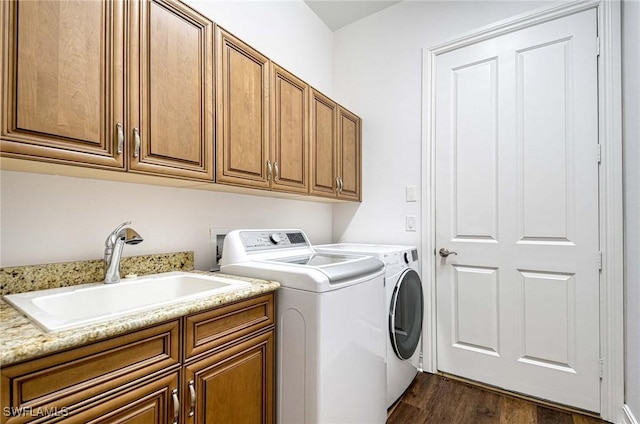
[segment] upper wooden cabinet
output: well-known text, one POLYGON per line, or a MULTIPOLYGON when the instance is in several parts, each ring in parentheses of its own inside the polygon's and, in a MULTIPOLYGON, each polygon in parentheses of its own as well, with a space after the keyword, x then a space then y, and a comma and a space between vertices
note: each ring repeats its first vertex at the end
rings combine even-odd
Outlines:
POLYGON ((147 173, 165 174, 213 181, 213 45, 214 27, 211 21, 179 2, 171 0, 132 1, 129 80, 130 84, 129 143, 131 151, 130 169, 147 173))
POLYGON ((285 70, 276 64, 272 64, 271 98, 272 104, 272 131, 269 163, 273 169, 271 176, 271 189, 283 191, 308 193, 309 168, 309 87, 306 83, 285 70))
POLYGON ((216 172, 216 182, 229 183, 252 187, 265 188, 269 186, 269 174, 267 161, 269 152, 269 59, 221 28, 216 27, 217 69, 216 89, 217 99, 216 145, 217 149, 216 172))
POLYGON ((360 118, 338 105, 330 99, 316 91, 312 89, 311 102, 311 194, 347 200, 361 201, 361 122, 360 118))
POLYGON ((221 28, 216 29, 217 60, 217 167, 216 178, 217 182, 296 193, 308 193, 308 100, 309 86, 303 81, 291 74, 221 28))
POLYGON ((176 0, 104 1, 41 1, 19 0, 2 2, 2 18, 5 43, 2 56, 3 80, 2 155, 120 169, 127 167, 134 171, 212 181, 213 174, 213 23, 176 0), (129 24, 125 30, 125 5, 129 5, 129 24))
POLYGON ((337 151, 336 147, 337 125, 337 104, 333 101, 312 88, 311 95, 311 133, 310 144, 311 180, 310 193, 327 197, 336 197, 338 187, 337 172, 337 151))
MULTIPOLYGON (((360 200, 361 146, 360 119, 222 28, 178 0, 106 0, 84 1, 13 0, 0 2, 2 80, 0 130, 2 156, 209 182, 219 183, 300 195, 308 194, 343 200, 360 200)), ((157 178, 163 184, 179 184, 175 181, 157 178)))
POLYGON ((339 186, 337 196, 338 198, 346 200, 354 200, 359 201, 361 198, 361 121, 359 117, 339 106, 338 111, 337 153, 339 186))
POLYGON ((40 158, 55 161, 124 169, 125 160, 118 142, 118 127, 124 129, 124 33, 123 29, 124 3, 116 1, 78 1, 74 2, 21 0, 17 1, 2 1, 0 7, 2 27, 2 86, 1 149, 3 154, 17 157, 40 158))

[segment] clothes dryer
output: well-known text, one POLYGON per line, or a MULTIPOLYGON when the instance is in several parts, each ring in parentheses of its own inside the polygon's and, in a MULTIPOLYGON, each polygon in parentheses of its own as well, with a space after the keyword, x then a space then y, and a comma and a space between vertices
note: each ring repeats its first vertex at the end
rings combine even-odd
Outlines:
POLYGON ((369 255, 380 259, 385 265, 385 280, 387 327, 387 407, 391 407, 404 393, 422 368, 421 360, 422 348, 422 327, 424 311, 424 299, 417 248, 412 246, 340 243, 342 244, 318 245, 313 247, 317 253, 369 255))

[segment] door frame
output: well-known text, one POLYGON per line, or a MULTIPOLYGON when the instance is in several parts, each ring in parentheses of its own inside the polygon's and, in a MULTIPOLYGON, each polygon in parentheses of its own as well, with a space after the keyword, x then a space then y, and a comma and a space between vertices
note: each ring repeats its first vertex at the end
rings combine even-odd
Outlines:
POLYGON ((600 276, 600 299, 601 415, 603 419, 614 422, 624 422, 624 348, 623 211, 622 156, 621 49, 620 0, 586 0, 567 3, 535 10, 478 29, 455 38, 447 42, 423 50, 422 79, 421 219, 424 224, 421 236, 422 251, 421 256, 425 303, 422 369, 431 372, 437 372, 436 342, 436 305, 435 280, 436 276, 435 233, 435 103, 433 95, 435 91, 435 64, 439 55, 485 40, 593 8, 597 9, 600 54, 598 58, 598 92, 599 140, 601 148, 601 161, 599 171, 599 204, 600 224, 599 233, 602 258, 602 270, 600 276))

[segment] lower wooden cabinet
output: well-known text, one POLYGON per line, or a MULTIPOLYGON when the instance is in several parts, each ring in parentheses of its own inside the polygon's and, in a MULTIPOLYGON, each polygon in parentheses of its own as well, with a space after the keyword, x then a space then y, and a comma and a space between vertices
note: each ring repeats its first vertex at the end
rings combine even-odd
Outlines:
POLYGON ((274 298, 273 293, 259 296, 188 316, 131 333, 24 362, 0 368, 1 394, 0 423, 129 423, 133 424, 196 423, 272 423, 274 418, 274 298))
POLYGON ((177 371, 168 375, 151 380, 101 402, 96 405, 91 405, 85 410, 77 412, 62 420, 66 424, 165 424, 177 422, 180 413, 178 393, 179 372, 177 371))
POLYGON ((195 362, 185 367, 185 382, 187 386, 182 389, 183 394, 192 393, 192 399, 187 416, 187 423, 205 423, 209 424, 244 423, 267 424, 273 422, 273 378, 274 334, 271 330, 217 353, 195 362))

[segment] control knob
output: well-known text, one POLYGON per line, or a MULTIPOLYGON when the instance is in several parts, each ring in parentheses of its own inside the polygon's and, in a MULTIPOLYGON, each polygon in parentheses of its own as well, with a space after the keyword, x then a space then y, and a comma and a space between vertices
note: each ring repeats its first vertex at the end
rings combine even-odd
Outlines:
POLYGON ((274 244, 279 244, 281 240, 281 237, 276 233, 274 233, 269 236, 270 241, 274 244))

